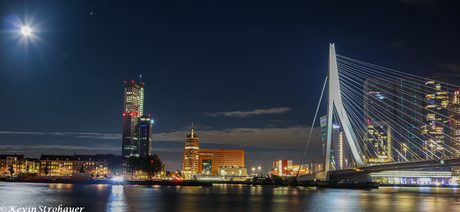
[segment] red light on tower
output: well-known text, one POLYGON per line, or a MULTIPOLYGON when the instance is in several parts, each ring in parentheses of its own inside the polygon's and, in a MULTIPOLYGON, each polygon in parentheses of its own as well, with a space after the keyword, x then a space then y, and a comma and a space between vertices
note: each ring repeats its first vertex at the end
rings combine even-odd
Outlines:
POLYGON ((151 117, 150 113, 148 116, 151 117))
POLYGON ((131 83, 134 83, 134 80, 132 80, 131 83))
POLYGON ((125 84, 128 82, 124 81, 125 84))
POLYGON ((126 113, 123 113, 123 116, 126 116, 126 113))
POLYGON ((153 163, 153 160, 149 161, 152 163, 153 163))
POLYGON ((367 119, 367 122, 370 122, 370 119, 367 119))

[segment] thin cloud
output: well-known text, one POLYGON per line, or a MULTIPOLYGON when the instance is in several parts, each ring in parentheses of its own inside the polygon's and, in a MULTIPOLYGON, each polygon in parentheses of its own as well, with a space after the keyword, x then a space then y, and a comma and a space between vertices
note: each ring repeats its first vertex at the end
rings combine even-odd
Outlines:
POLYGON ((107 150, 111 151, 116 150, 120 150, 120 147, 115 147, 107 145, 91 146, 81 146, 61 145, 0 145, 0 151, 11 150, 22 150, 26 149, 33 150, 47 150, 51 149, 58 150, 95 150, 99 151, 103 150, 107 150))
POLYGON ((256 115, 271 114, 275 114, 284 113, 290 111, 291 109, 287 107, 281 107, 281 108, 261 109, 259 109, 251 111, 239 111, 223 112, 209 113, 205 113, 206 115, 214 117, 221 116, 225 116, 230 117, 234 116, 239 117, 247 117, 256 115))
POLYGON ((119 140, 123 137, 122 136, 121 134, 98 133, 94 133, 78 132, 32 132, 12 131, 0 131, 0 134, 5 134, 26 135, 43 135, 64 136, 72 136, 82 138, 104 139, 115 140, 119 140))
POLYGON ((43 135, 46 133, 40 132, 25 132, 9 131, 0 131, 0 134, 15 134, 30 135, 43 135))
POLYGON ((114 134, 96 133, 88 133, 86 134, 82 133, 79 135, 75 137, 84 138, 102 139, 113 140, 121 140, 122 138, 122 134, 114 134))
POLYGON ((451 80, 455 81, 455 79, 453 79, 454 78, 460 77, 460 66, 459 64, 449 63, 443 63, 438 65, 443 69, 442 71, 438 71, 433 77, 448 77, 450 82, 451 80))
MULTIPOLYGON (((194 132, 200 137, 200 142, 205 143, 230 144, 248 146, 254 146, 272 148, 299 148, 303 149, 307 141, 310 130, 310 127, 304 126, 292 126, 294 127, 282 128, 237 128, 221 130, 212 130, 202 131, 198 130, 194 132)), ((153 135, 153 140, 162 141, 184 141, 187 132, 183 131, 175 131, 177 132, 163 133, 158 133, 153 135)), ((321 149, 320 127, 315 127, 312 136, 310 143, 312 149, 321 149)))
POLYGON ((454 72, 458 72, 456 73, 460 72, 460 64, 448 63, 443 63, 439 65, 439 66, 444 68, 449 71, 454 72))
POLYGON ((103 145, 93 146, 86 146, 64 145, 0 145, 0 154, 13 154, 11 153, 19 154, 23 154, 27 157, 40 157, 41 154, 58 154, 63 155, 84 154, 120 154, 122 149, 118 146, 103 145))

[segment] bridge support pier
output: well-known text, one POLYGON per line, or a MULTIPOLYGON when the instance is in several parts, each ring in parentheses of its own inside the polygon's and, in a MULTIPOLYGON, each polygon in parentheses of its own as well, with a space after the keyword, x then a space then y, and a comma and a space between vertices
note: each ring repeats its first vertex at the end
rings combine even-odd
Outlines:
POLYGON ((341 182, 339 181, 345 180, 352 181, 360 183, 372 182, 372 178, 371 178, 370 174, 354 174, 352 175, 330 175, 329 178, 331 182, 341 182))
POLYGON ((367 173, 359 174, 331 174, 330 172, 322 171, 323 172, 319 172, 308 175, 306 175, 296 178, 297 181, 299 185, 321 185, 326 184, 328 185, 340 183, 342 180, 345 181, 350 181, 362 184, 363 183, 371 183, 372 181, 371 175, 367 173))

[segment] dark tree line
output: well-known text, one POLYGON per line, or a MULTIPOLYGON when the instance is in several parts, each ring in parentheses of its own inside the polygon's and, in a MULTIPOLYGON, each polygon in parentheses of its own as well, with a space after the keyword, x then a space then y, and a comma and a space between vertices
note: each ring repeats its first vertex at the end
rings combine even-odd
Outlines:
POLYGON ((148 174, 150 180, 152 176, 162 171, 162 162, 160 158, 155 154, 153 155, 140 158, 136 157, 130 157, 125 159, 119 156, 114 156, 109 158, 107 162, 108 162, 108 166, 111 171, 115 174, 121 174, 124 166, 126 169, 127 173, 133 175, 135 171, 142 171, 148 174))

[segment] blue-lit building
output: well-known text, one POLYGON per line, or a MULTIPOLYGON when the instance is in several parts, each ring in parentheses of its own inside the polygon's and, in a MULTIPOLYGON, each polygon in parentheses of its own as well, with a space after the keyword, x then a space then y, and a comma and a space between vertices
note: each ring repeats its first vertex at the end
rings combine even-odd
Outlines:
MULTIPOLYGON (((323 156, 325 156, 326 155, 325 150, 326 152, 327 134, 327 115, 320 117, 321 135, 322 140, 323 156)), ((334 151, 334 139, 331 138, 331 139, 330 158, 328 159, 330 163, 330 170, 335 170, 336 168, 335 158, 334 151)))
POLYGON ((149 114, 148 116, 141 116, 139 119, 137 127, 137 134, 138 142, 137 146, 138 146, 139 157, 143 157, 151 155, 151 151, 152 133, 152 129, 153 121, 149 114))

